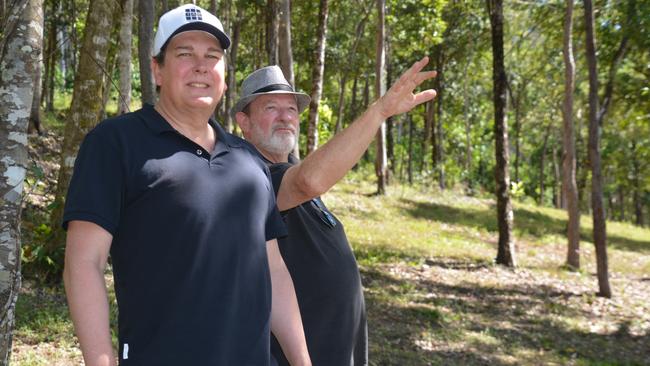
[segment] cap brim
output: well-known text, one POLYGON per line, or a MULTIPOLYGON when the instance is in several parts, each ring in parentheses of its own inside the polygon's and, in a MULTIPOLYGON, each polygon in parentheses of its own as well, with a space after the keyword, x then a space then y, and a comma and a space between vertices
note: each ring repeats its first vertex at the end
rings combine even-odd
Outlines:
POLYGON ((282 90, 271 91, 262 93, 252 94, 243 98, 239 99, 235 105, 231 110, 231 114, 234 119, 236 113, 240 112, 257 97, 270 94, 290 94, 295 96, 297 101, 298 113, 300 113, 306 109, 309 104, 311 100, 310 96, 304 93, 297 92, 293 92, 282 90))

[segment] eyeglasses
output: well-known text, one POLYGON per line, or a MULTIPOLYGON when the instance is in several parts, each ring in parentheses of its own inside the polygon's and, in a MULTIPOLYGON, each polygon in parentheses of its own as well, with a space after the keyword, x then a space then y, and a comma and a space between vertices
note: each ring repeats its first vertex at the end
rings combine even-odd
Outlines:
POLYGON ((320 200, 319 198, 315 198, 311 200, 314 205, 318 208, 322 215, 320 217, 323 222, 332 228, 333 228, 337 225, 336 221, 332 215, 327 211, 324 205, 320 200))

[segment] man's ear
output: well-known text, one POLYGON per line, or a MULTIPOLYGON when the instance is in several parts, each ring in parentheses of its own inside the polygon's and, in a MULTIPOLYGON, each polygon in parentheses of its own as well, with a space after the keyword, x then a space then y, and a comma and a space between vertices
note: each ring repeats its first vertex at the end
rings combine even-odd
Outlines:
POLYGON ((249 117, 246 113, 242 112, 238 112, 235 114, 235 118, 241 130, 245 137, 249 132, 251 127, 251 122, 249 117))
POLYGON ((150 66, 151 68, 155 83, 156 86, 160 86, 162 82, 161 78, 161 67, 158 63, 155 58, 152 57, 150 66))

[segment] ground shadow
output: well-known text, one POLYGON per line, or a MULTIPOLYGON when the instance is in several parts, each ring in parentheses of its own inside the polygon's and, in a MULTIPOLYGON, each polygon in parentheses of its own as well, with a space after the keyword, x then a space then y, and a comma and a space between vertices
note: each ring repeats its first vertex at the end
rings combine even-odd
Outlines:
MULTIPOLYGON (((443 204, 427 202, 420 202, 405 198, 400 200, 404 210, 414 218, 420 218, 485 230, 489 232, 498 232, 494 205, 487 208, 459 208, 443 204)), ((567 220, 559 219, 536 211, 532 211, 525 208, 518 208, 514 210, 515 230, 517 235, 528 235, 538 238, 548 234, 566 235, 567 220)), ((650 253, 650 237, 646 240, 637 240, 609 234, 608 239, 608 245, 621 249, 638 252, 650 253)), ((580 234, 581 240, 592 241, 592 231, 582 227, 580 234)))
MULTIPOLYGON (((640 365, 650 360, 650 334, 639 336, 630 334, 630 321, 621 321, 617 332, 606 334, 593 333, 569 328, 565 323, 557 321, 557 316, 570 317, 589 316, 584 310, 566 306, 560 299, 568 297, 593 295, 559 290, 545 286, 516 285, 506 288, 481 287, 471 283, 451 286, 433 280, 398 279, 380 269, 371 267, 362 269, 363 281, 366 288, 371 339, 374 332, 394 341, 374 346, 377 353, 373 365, 417 365, 409 358, 400 358, 400 350, 407 349, 418 354, 432 365, 504 365, 513 363, 503 361, 505 357, 517 358, 517 353, 523 350, 532 355, 541 353, 565 360, 579 359, 589 364, 640 365), (468 331, 486 335, 495 342, 466 339, 451 339, 452 343, 465 342, 459 349, 437 351, 442 347, 433 347, 427 350, 417 345, 416 337, 426 328, 434 334, 435 342, 444 345, 450 333, 457 331, 468 331), (404 290, 435 295, 419 300, 419 304, 397 304, 392 300, 404 294, 404 290), (453 310, 452 319, 438 311, 442 307, 453 310), (427 309, 428 314, 420 314, 420 309, 427 309), (405 312, 405 307, 413 310, 405 312)), ((525 364, 536 361, 522 359, 517 364, 525 364)), ((468 269, 482 264, 467 262, 468 269)))

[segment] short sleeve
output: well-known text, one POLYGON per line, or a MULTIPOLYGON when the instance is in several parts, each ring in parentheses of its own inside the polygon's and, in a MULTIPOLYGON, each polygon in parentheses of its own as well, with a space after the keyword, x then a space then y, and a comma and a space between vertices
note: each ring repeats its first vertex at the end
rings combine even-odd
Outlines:
MULTIPOLYGON (((273 175, 271 173, 270 178, 275 190, 274 194, 270 194, 269 203, 269 207, 266 226, 266 239, 267 241, 272 239, 285 237, 288 233, 285 225, 281 215, 277 207, 276 201, 276 197, 277 191, 275 188, 275 184, 273 175)), ((269 172, 267 169, 267 175, 269 172)), ((278 182, 278 188, 280 183, 278 182)))
POLYGON ((289 163, 276 163, 278 164, 273 164, 269 166, 271 177, 272 184, 276 195, 278 194, 281 184, 283 178, 286 171, 293 165, 289 163))
POLYGON ((67 195, 62 226, 67 230, 68 223, 73 220, 89 221, 95 223, 114 235, 118 226, 124 193, 124 169, 121 163, 121 155, 117 146, 117 141, 110 136, 105 129, 98 131, 97 129, 92 131, 84 138, 75 161, 74 169, 67 195))

